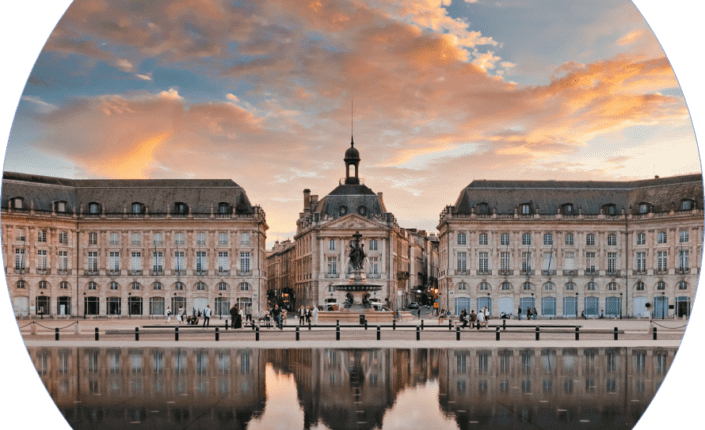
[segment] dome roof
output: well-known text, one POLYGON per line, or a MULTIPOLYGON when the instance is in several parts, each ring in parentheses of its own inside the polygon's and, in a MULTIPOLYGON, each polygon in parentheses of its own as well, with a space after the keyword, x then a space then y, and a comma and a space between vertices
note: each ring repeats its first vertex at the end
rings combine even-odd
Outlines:
POLYGON ((349 161, 360 161, 360 157, 359 152, 358 150, 354 148, 354 143, 351 139, 351 147, 346 150, 345 154, 344 161, 348 162, 349 161))

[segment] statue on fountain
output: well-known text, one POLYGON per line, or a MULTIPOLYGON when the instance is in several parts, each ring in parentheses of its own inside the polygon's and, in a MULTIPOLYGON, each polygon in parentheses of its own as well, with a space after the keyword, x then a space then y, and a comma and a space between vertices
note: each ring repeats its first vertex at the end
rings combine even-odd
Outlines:
POLYGON ((364 244, 360 243, 360 238, 363 236, 357 231, 353 236, 354 240, 350 242, 349 261, 351 266, 353 270, 359 271, 364 270, 364 262, 366 255, 364 251, 364 244))

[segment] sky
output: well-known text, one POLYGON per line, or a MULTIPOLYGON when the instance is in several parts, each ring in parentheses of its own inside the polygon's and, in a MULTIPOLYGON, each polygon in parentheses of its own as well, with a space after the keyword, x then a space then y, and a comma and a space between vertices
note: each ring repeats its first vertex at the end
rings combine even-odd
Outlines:
POLYGON ((352 133, 361 155, 360 176, 372 190, 384 193, 385 205, 403 227, 435 231, 441 209, 454 203, 463 187, 475 179, 627 180, 701 172, 698 152, 685 101, 670 65, 652 31, 630 1, 596 0, 591 2, 490 0, 279 0, 251 2, 228 0, 75 0, 54 29, 35 64, 22 94, 7 146, 5 170, 74 178, 233 178, 268 215, 268 248, 275 241, 293 237, 305 187, 322 198, 345 176, 343 157, 352 133))

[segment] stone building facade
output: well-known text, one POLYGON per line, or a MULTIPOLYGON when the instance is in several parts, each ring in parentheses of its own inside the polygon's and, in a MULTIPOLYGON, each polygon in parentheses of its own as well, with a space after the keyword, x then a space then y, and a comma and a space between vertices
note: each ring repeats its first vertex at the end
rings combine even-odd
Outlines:
POLYGON ((294 289, 295 285, 294 254, 295 256, 295 243, 288 239, 281 242, 277 241, 271 250, 267 252, 266 262, 267 296, 267 306, 271 307, 277 304, 290 311, 298 308, 301 304, 297 299, 294 289))
POLYGON ((429 285, 417 283, 427 279, 427 259, 419 255, 427 249, 425 232, 411 231, 400 227, 395 217, 385 206, 382 193, 375 193, 358 178, 360 155, 352 141, 344 156, 346 176, 333 191, 320 200, 306 188, 303 193, 303 211, 299 215, 295 240, 294 270, 296 279, 295 292, 299 304, 313 306, 342 306, 347 298, 345 292, 335 290, 335 285, 348 283, 348 271, 347 262, 350 240, 357 231, 361 234, 366 254, 365 271, 368 284, 381 285, 382 289, 369 295, 370 300, 376 300, 394 310, 403 308, 414 298, 412 294, 422 288, 426 289, 429 285), (423 273, 419 278, 416 273, 423 273))
POLYGON ((266 287, 263 268, 267 225, 264 211, 258 206, 251 205, 244 190, 231 180, 74 180, 5 172, 2 190, 2 240, 5 272, 16 315, 127 316, 163 316, 168 307, 174 312, 182 305, 189 313, 210 305, 216 315, 227 315, 230 307, 237 303, 257 313, 266 287))
POLYGON ((644 317, 650 314, 657 318, 689 315, 699 276, 703 237, 703 184, 701 174, 627 182, 488 181, 479 179, 463 189, 454 206, 448 206, 439 214, 441 303, 457 315, 462 309, 475 310, 488 306, 495 317, 504 313, 516 316, 520 306, 524 317, 527 308, 536 309, 540 318, 576 318, 584 313, 588 317, 644 317))

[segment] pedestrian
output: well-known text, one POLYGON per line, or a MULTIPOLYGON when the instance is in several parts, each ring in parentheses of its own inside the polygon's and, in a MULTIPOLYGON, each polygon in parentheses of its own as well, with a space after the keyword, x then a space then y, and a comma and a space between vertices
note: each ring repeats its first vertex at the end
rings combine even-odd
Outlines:
POLYGON ((167 323, 170 323, 171 318, 172 314, 170 307, 167 307, 166 315, 167 317, 167 323))
POLYGON ((537 320, 538 314, 537 309, 535 308, 533 308, 533 319, 536 320, 537 320))
POLYGON ((486 328, 488 327, 488 323, 490 318, 490 314, 489 310, 487 306, 485 306, 483 310, 484 320, 484 327, 486 328))
POLYGON ((461 328, 464 328, 468 326, 469 319, 468 317, 465 309, 463 309, 460 314, 459 317, 459 322, 463 323, 462 324, 461 328))
POLYGON ((252 314, 251 305, 246 308, 246 321, 252 323, 250 324, 254 325, 254 323, 252 319, 252 314))
POLYGON ((276 328, 278 328, 281 324, 280 317, 281 311, 278 305, 276 304, 275 303, 274 307, 271 312, 274 322, 276 328))
POLYGON ((177 321, 178 324, 180 325, 182 321, 183 307, 179 307, 178 312, 176 317, 177 321))
POLYGON ((317 306, 314 306, 312 311, 313 323, 315 325, 317 325, 318 321, 318 317, 319 313, 318 308, 317 306))
POLYGON ((581 313, 581 317, 586 320, 587 319, 584 309, 581 313))
POLYGON ((442 325, 444 321, 445 315, 445 311, 444 309, 440 309, 438 317, 438 325, 442 325))
POLYGON ((211 314, 211 310, 209 305, 207 305, 203 312, 204 321, 203 323, 203 327, 209 326, 209 323, 211 314))
POLYGON ((484 314, 482 310, 480 310, 477 314, 476 316, 477 320, 477 329, 479 330, 484 324, 484 314))
POLYGON ((305 309, 305 314, 306 324, 309 325, 311 324, 311 310, 308 305, 305 309))
POLYGON ((242 328, 242 310, 237 304, 235 307, 235 314, 234 318, 235 324, 234 328, 237 329, 242 328))
POLYGON ((193 307, 193 311, 192 313, 193 317, 196 317, 197 315, 197 311, 195 307, 193 307))
POLYGON ((282 323, 281 324, 282 326, 286 325, 288 316, 287 317, 288 312, 287 309, 282 309, 281 314, 281 319, 282 323))
POLYGON ((229 313, 231 317, 231 328, 233 328, 234 330, 235 326, 236 320, 238 313, 237 305, 233 305, 230 309, 229 313))
POLYGON ((299 310, 299 325, 303 325, 305 320, 305 312, 306 312, 303 305, 302 305, 299 310))
POLYGON ((522 311, 520 305, 518 308, 518 319, 520 322, 521 318, 521 315, 522 311))
POLYGON ((241 307, 240 306, 238 315, 240 320, 240 327, 243 327, 244 315, 244 307, 241 307))

